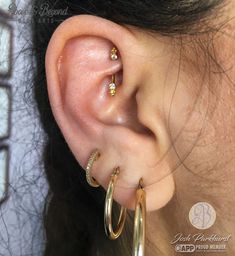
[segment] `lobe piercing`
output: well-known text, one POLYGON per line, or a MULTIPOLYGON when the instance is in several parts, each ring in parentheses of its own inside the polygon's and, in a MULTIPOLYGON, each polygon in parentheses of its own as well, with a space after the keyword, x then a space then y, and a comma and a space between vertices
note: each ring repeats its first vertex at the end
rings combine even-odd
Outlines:
POLYGON ((91 173, 90 173, 95 161, 97 161, 98 160, 100 156, 100 153, 97 149, 93 151, 88 160, 88 162, 86 168, 86 179, 89 185, 93 187, 99 187, 99 185, 97 181, 91 176, 91 173))

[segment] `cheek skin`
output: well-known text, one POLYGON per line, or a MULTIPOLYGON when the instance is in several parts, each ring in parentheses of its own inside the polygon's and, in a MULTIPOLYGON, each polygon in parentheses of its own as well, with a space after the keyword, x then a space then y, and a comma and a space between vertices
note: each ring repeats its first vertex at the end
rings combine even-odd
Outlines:
MULTIPOLYGON (((199 64, 200 68, 190 65, 182 67, 180 74, 176 77, 177 71, 175 71, 175 75, 170 77, 165 96, 164 107, 172 142, 172 151, 175 152, 174 167, 177 171, 179 180, 175 182, 179 184, 184 184, 181 189, 186 191, 191 186, 195 186, 195 194, 203 188, 207 189, 206 180, 211 179, 210 189, 216 194, 220 194, 220 190, 217 185, 227 174, 234 176, 232 169, 233 156, 235 152, 235 131, 234 127, 235 113, 235 104, 234 99, 235 93, 231 83, 231 79, 235 78, 235 72, 234 68, 229 70, 227 74, 216 73, 217 67, 210 62, 207 69, 199 69, 207 65, 199 64), (185 174, 189 170, 192 174, 185 174), (229 74, 229 79, 225 76, 229 74)), ((220 50, 216 56, 219 63, 226 63, 227 67, 235 63, 235 58, 233 52, 233 44, 230 49, 230 53, 229 64, 226 58, 227 54, 223 57, 220 50)))
POLYGON ((175 170, 188 155, 192 150, 200 134, 204 121, 208 106, 207 105, 207 92, 206 85, 202 83, 200 75, 195 70, 194 74, 189 74, 187 71, 186 67, 179 67, 178 58, 170 65, 176 68, 171 69, 170 74, 166 76, 164 91, 164 99, 162 102, 163 109, 170 139, 171 149, 170 148, 172 163, 172 169, 175 170))
POLYGON ((182 167, 182 163, 187 165, 187 166, 192 172, 197 173, 200 171, 211 169, 214 163, 213 158, 216 149, 215 132, 215 128, 212 123, 208 120, 210 108, 210 104, 214 105, 214 101, 211 96, 207 85, 205 83, 202 87, 196 79, 190 81, 191 86, 194 86, 193 92, 188 85, 187 79, 182 79, 179 83, 170 102, 168 100, 168 107, 170 104, 169 115, 169 131, 171 135, 172 149, 176 155, 175 162, 175 170, 178 166, 182 167), (197 94, 195 92, 197 87, 197 94))
MULTIPOLYGON (((217 64, 207 58, 205 52, 194 52, 194 56, 187 56, 187 61, 178 69, 179 65, 178 60, 171 67, 171 69, 163 70, 167 75, 164 86, 164 99, 161 103, 171 140, 172 146, 169 154, 172 164, 171 168, 174 173, 174 179, 176 186, 175 195, 169 203, 157 213, 150 215, 151 221, 149 220, 151 227, 158 227, 158 232, 163 226, 163 231, 159 237, 157 232, 153 229, 149 239, 155 241, 157 236, 164 245, 164 241, 170 241, 170 238, 163 240, 163 235, 165 228, 157 214, 162 214, 164 220, 169 224, 172 237, 179 232, 190 233, 195 233, 195 228, 186 221, 190 209, 197 201, 206 201, 215 206, 218 217, 216 222, 213 227, 205 231, 209 235, 223 232, 234 233, 234 214, 235 174, 234 170, 235 162, 235 92, 234 88, 235 80, 235 46, 234 42, 235 20, 233 25, 229 24, 224 32, 221 30, 213 43, 217 64), (226 72, 219 71, 217 63, 226 72), (157 222, 153 225, 153 221, 157 222)), ((186 54, 194 51, 196 47, 192 47, 186 54)))

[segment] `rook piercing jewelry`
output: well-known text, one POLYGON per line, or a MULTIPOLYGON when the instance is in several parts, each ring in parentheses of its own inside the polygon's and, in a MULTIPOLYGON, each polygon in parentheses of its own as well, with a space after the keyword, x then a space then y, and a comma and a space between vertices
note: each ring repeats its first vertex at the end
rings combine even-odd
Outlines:
POLYGON ((113 60, 114 61, 118 59, 117 50, 114 46, 111 51, 110 57, 112 61, 113 60))
POLYGON ((133 245, 133 256, 144 256, 145 252, 145 247, 146 227, 146 196, 145 192, 143 188, 143 179, 141 179, 139 183, 139 187, 136 192, 136 205, 135 209, 134 226, 133 245))
POLYGON ((111 176, 111 180, 110 180, 106 195, 104 213, 104 226, 106 235, 110 238, 108 239, 114 240, 118 238, 121 234, 123 230, 124 224, 125 226, 126 214, 126 208, 122 207, 121 208, 120 214, 117 226, 115 231, 113 231, 112 220, 112 211, 113 197, 114 189, 116 184, 117 178, 119 174, 120 170, 119 166, 118 168, 115 168, 113 173, 111 176))
MULTIPOLYGON (((116 92, 116 88, 115 75, 112 75, 112 81, 109 85, 109 89, 110 93, 111 96, 115 96, 116 92)), ((116 61, 118 59, 117 50, 115 47, 113 47, 110 54, 110 59, 114 61, 116 61)))
POLYGON ((91 178, 90 172, 92 168, 94 163, 100 156, 100 152, 97 150, 96 150, 90 155, 86 168, 86 179, 89 185, 93 187, 98 187, 100 186, 96 180, 92 177, 91 178))
POLYGON ((109 89, 110 93, 111 96, 115 96, 116 92, 116 80, 115 82, 116 78, 115 80, 115 75, 112 75, 112 81, 109 85, 109 89))

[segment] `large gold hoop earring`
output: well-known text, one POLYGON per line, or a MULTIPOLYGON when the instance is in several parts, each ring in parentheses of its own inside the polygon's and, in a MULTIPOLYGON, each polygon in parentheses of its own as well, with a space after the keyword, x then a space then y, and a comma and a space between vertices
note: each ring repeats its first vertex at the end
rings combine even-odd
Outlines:
POLYGON ((112 240, 114 240, 118 238, 121 234, 123 230, 125 224, 126 216, 126 208, 122 207, 121 206, 120 214, 116 230, 115 231, 113 230, 112 221, 112 212, 113 196, 114 190, 118 175, 120 171, 119 167, 117 168, 116 168, 111 176, 111 180, 110 180, 106 195, 104 213, 104 222, 105 232, 108 237, 112 240))
POLYGON ((146 196, 145 192, 143 188, 143 179, 141 179, 139 183, 139 187, 136 192, 136 203, 135 212, 134 227, 133 246, 133 256, 144 256, 145 252, 145 247, 146 227, 146 196))
POLYGON ((100 186, 98 182, 91 176, 90 172, 92 168, 94 163, 100 156, 100 152, 97 150, 95 150, 91 155, 89 158, 86 168, 86 179, 89 185, 93 187, 98 187, 100 186))

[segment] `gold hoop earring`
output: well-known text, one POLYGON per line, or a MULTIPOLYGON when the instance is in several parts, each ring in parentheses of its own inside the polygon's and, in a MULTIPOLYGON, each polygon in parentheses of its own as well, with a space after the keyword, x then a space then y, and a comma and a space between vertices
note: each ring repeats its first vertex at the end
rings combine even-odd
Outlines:
POLYGON ((111 176, 111 180, 110 180, 106 195, 104 213, 104 222, 105 232, 109 239, 114 240, 118 238, 121 234, 123 230, 125 224, 126 216, 126 208, 122 207, 121 208, 120 214, 116 230, 114 231, 113 232, 112 219, 112 212, 113 196, 114 190, 118 175, 120 171, 120 167, 116 168, 111 176))
POLYGON ((93 187, 98 187, 100 186, 98 182, 92 177, 90 173, 94 163, 100 156, 100 152, 97 150, 95 150, 91 155, 89 158, 86 168, 86 179, 89 185, 93 187))
POLYGON ((143 179, 141 179, 139 183, 139 187, 136 192, 136 205, 135 210, 134 227, 133 246, 133 256, 144 256, 145 252, 145 247, 146 227, 146 194, 143 188, 143 179))

